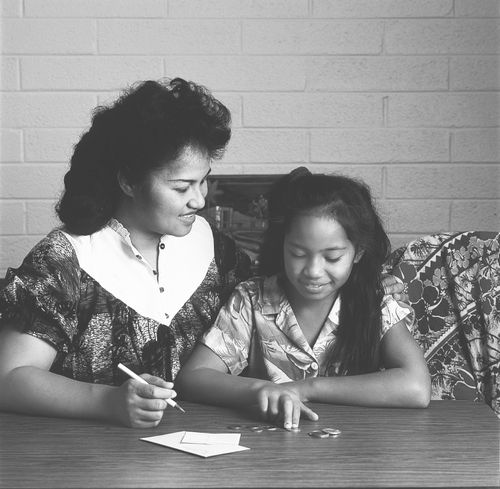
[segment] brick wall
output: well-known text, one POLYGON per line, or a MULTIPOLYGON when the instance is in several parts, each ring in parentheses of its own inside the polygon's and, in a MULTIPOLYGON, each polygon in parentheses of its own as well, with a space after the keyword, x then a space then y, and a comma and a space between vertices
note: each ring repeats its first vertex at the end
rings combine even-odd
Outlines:
POLYGON ((234 135, 225 159, 214 166, 214 173, 280 173, 304 163, 314 171, 339 171, 364 178, 372 187, 394 247, 416 236, 442 230, 498 230, 500 193, 499 103, 500 1, 491 0, 29 0, 1 0, 1 55, 0 274, 19 263, 30 247, 56 224, 53 209, 73 146, 89 122, 92 107, 115 97, 121 88, 137 80, 179 75, 207 85, 233 111, 234 135))

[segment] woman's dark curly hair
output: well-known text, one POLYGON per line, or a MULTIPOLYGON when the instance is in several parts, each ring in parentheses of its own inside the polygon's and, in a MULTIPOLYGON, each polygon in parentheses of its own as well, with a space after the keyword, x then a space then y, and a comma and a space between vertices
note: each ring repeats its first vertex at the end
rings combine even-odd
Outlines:
POLYGON ((278 180, 271 189, 269 199, 269 226, 266 232, 260 256, 260 272, 267 276, 284 273, 284 239, 295 217, 300 214, 306 214, 335 219, 343 228, 348 238, 357 252, 363 251, 361 259, 354 264, 350 277, 340 291, 341 299, 340 323, 337 333, 337 340, 329 356, 330 372, 355 374, 373 371, 380 367, 378 349, 381 327, 381 302, 383 295, 381 279, 382 266, 390 252, 390 243, 374 206, 369 188, 363 182, 339 175, 312 174, 303 166, 278 180))
POLYGON ((93 114, 91 127, 75 146, 70 169, 64 177, 65 190, 55 209, 69 232, 82 235, 90 234, 102 228, 114 214, 122 194, 117 178, 119 173, 123 174, 130 183, 138 183, 151 171, 176 158, 186 146, 192 145, 206 152, 211 159, 220 159, 231 136, 231 118, 229 110, 204 87, 178 78, 169 80, 141 82, 128 89, 111 105, 97 107, 93 114))

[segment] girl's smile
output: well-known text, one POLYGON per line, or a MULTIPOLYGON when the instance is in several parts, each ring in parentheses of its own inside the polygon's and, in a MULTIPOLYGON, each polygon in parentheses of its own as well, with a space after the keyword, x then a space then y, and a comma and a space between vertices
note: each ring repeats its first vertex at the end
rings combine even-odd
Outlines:
POLYGON ((347 282, 353 266, 359 259, 353 245, 347 237, 343 227, 335 219, 308 214, 300 214, 293 220, 284 241, 284 268, 287 281, 287 291, 292 302, 300 303, 311 301, 329 301, 334 302, 341 287, 347 282))

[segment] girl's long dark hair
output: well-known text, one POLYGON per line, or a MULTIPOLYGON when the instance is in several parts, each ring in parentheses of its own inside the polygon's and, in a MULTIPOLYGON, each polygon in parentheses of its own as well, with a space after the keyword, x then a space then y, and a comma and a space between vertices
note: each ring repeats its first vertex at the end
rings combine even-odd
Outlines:
POLYGON ((380 365, 378 345, 380 341, 381 325, 381 302, 383 295, 381 280, 382 265, 390 253, 390 243, 374 206, 369 188, 362 181, 339 175, 311 174, 307 169, 302 167, 279 179, 271 190, 269 197, 269 224, 261 250, 259 264, 261 273, 267 276, 284 273, 283 252, 284 238, 294 217, 300 214, 305 213, 334 219, 342 225, 348 238, 357 252, 363 251, 361 259, 354 264, 350 277, 341 290, 341 300, 340 323, 335 344, 329 355, 329 373, 348 374, 359 374, 377 370, 380 365))

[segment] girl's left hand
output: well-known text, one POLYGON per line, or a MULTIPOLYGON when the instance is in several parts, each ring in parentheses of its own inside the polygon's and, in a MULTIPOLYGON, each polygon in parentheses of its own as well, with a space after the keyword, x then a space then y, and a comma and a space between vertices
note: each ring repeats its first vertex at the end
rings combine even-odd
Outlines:
POLYGON ((290 430, 299 426, 300 417, 304 416, 311 420, 315 421, 319 419, 316 413, 303 403, 297 390, 292 387, 293 383, 287 383, 286 387, 281 384, 275 384, 271 382, 263 384, 256 390, 258 409, 263 417, 273 422, 277 420, 282 420, 284 429, 290 430))

